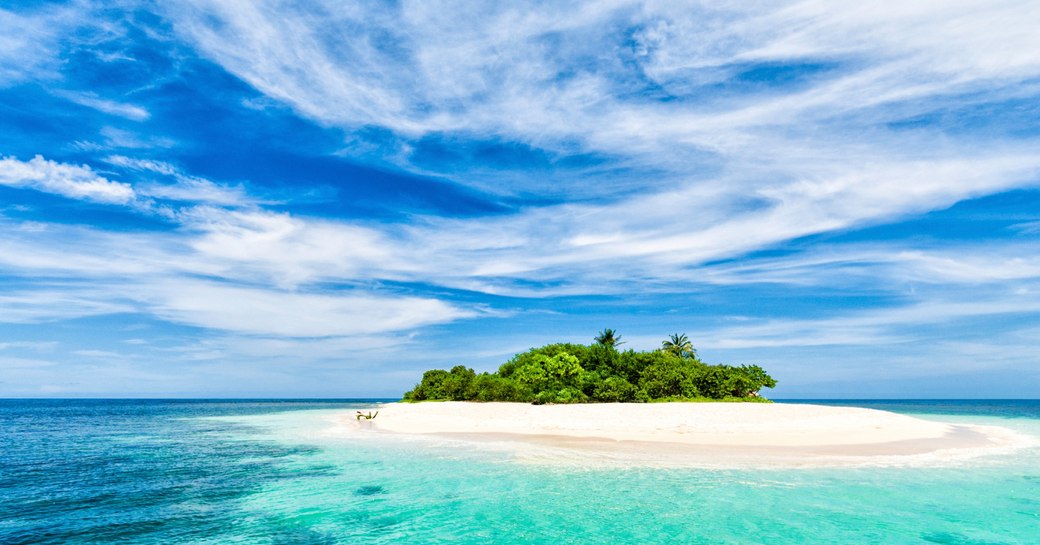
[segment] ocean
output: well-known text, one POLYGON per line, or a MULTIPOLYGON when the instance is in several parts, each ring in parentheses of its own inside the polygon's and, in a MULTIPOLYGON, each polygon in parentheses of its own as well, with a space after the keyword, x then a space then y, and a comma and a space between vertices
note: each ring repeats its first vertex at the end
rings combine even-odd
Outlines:
MULTIPOLYGON (((333 415, 372 405, 372 400, 0 400, 0 544, 266 544, 279 545, 489 543, 514 544, 855 544, 1040 545, 1040 448, 929 467, 883 467, 719 470, 546 466, 518 463, 504 450, 469 448, 458 442, 379 441, 328 432, 333 415)), ((944 421, 1003 426, 1040 437, 1040 401, 815 401, 810 402, 875 408, 944 421)))

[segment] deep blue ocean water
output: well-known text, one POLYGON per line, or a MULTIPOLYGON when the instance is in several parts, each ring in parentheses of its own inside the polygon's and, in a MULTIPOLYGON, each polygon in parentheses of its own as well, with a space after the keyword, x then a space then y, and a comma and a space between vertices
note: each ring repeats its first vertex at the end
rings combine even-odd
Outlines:
MULTIPOLYGON (((165 543, 210 544, 635 543, 773 544, 802 543, 934 543, 952 545, 1040 544, 1040 452, 1033 448, 941 467, 900 467, 743 470, 562 468, 515 463, 506 453, 465 449, 451 443, 437 448, 406 441, 372 442, 328 432, 333 415, 372 405, 372 401, 0 400, 0 544, 165 543)), ((816 401, 811 402, 869 407, 949 421, 1000 425, 1040 437, 1040 401, 816 401)))

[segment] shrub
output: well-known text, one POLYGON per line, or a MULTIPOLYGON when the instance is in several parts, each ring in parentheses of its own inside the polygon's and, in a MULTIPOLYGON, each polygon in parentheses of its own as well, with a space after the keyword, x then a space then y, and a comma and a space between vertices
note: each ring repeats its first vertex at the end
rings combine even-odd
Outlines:
POLYGON ((619 352, 612 345, 596 344, 588 346, 565 343, 557 343, 529 350, 515 356, 501 366, 497 373, 477 373, 472 369, 458 364, 449 371, 433 370, 424 372, 421 382, 403 396, 408 401, 440 400, 517 401, 540 403, 627 402, 644 402, 664 400, 762 400, 754 395, 763 388, 774 388, 777 382, 758 365, 706 365, 694 356, 683 356, 664 350, 619 352))

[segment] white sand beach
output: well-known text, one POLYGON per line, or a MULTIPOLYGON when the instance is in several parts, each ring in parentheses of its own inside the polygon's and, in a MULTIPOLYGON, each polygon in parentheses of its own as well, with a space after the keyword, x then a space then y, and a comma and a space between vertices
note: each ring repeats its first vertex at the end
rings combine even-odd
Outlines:
POLYGON ((423 436, 511 448, 521 460, 552 463, 611 463, 690 466, 765 465, 802 466, 936 462, 998 453, 1030 444, 1031 439, 1004 428, 940 422, 871 409, 800 404, 708 403, 536 405, 516 403, 441 403, 395 403, 379 407, 375 420, 358 422, 352 415, 342 421, 350 428, 408 436, 423 436))

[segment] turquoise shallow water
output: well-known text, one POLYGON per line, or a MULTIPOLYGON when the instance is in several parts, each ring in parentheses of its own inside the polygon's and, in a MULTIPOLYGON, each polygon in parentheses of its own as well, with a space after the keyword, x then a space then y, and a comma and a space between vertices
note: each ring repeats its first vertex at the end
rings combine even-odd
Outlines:
MULTIPOLYGON (((553 468, 515 463, 507 452, 468 449, 457 443, 367 440, 328 433, 330 416, 369 402, 0 401, 0 543, 234 543, 253 544, 498 543, 684 543, 727 544, 847 543, 1040 544, 1040 451, 1034 448, 945 467, 745 470, 553 468)), ((1002 425, 1040 437, 1040 401, 1022 402, 843 402, 951 421, 1002 425)))

